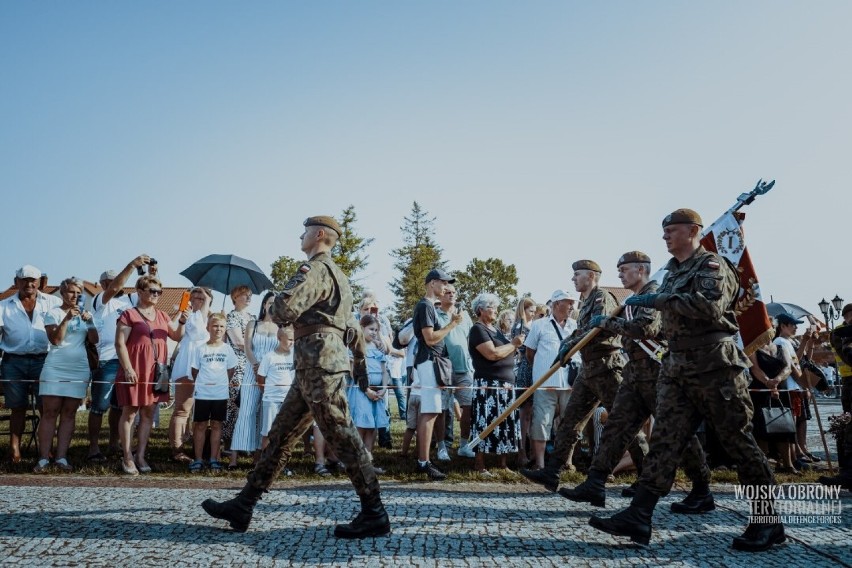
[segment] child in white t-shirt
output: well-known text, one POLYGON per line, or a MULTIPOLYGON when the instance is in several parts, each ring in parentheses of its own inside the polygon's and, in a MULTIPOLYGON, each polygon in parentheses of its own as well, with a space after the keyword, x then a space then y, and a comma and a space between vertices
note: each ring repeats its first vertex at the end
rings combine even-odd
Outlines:
POLYGON ((228 385, 238 363, 237 357, 231 346, 223 342, 226 331, 226 317, 220 313, 214 313, 209 316, 206 328, 211 338, 205 343, 197 346, 192 354, 190 363, 192 377, 195 382, 194 398, 195 404, 193 419, 193 437, 195 460, 189 466, 190 472, 197 473, 201 471, 204 464, 202 457, 208 422, 211 430, 210 449, 210 469, 215 472, 222 470, 222 464, 218 461, 222 424, 227 418, 228 385))
POLYGON ((263 392, 262 400, 261 421, 261 449, 265 449, 268 444, 268 433, 293 382, 293 368, 294 370, 292 347, 294 340, 294 332, 291 326, 279 327, 277 334, 278 343, 277 347, 262 358, 257 371, 257 383, 263 392))

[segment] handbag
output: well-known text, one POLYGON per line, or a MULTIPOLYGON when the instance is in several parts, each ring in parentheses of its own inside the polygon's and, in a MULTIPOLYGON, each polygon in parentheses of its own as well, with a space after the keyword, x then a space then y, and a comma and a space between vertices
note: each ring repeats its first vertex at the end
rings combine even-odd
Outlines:
POLYGON ((769 379, 773 379, 779 375, 786 365, 786 364, 783 360, 768 354, 761 350, 756 350, 756 354, 758 365, 760 368, 769 379))
POLYGON ((452 361, 448 357, 440 356, 434 356, 433 354, 432 359, 437 386, 448 386, 452 385, 453 369, 452 361))
POLYGON ((85 347, 89 369, 92 371, 97 370, 99 365, 99 356, 98 352, 97 345, 93 343, 86 338, 85 341, 85 347))
POLYGON ((136 308, 142 319, 148 327, 149 333, 149 337, 151 341, 154 352, 155 364, 154 362, 153 392, 159 394, 168 394, 170 391, 170 372, 167 364, 159 362, 158 348, 154 340, 153 332, 151 328, 150 324, 138 308, 136 308))
POLYGON ((765 421, 767 434, 795 434, 796 430, 795 423, 793 418, 792 409, 781 406, 777 407, 772 407, 772 397, 770 397, 769 406, 761 409, 765 421))

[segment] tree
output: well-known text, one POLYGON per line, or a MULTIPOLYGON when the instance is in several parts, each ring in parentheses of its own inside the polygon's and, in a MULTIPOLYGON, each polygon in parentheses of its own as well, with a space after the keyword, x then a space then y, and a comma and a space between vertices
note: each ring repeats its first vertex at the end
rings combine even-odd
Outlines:
POLYGON ((403 236, 403 246, 391 251, 391 256, 395 258, 394 268, 401 274, 391 282, 389 286, 395 297, 393 309, 394 324, 399 325, 412 315, 414 307, 423 296, 425 275, 433 268, 445 269, 446 262, 442 260, 443 249, 438 246, 434 238, 434 222, 436 218, 432 217, 415 201, 409 216, 404 218, 404 223, 401 229, 403 236))
POLYGON ((474 258, 468 264, 463 271, 456 271, 452 274, 456 278, 457 302, 462 302, 469 310, 472 300, 480 293, 484 292, 496 294, 500 299, 500 309, 513 308, 516 301, 517 293, 516 288, 518 281, 516 268, 513 264, 505 265, 501 259, 490 258, 485 260, 474 258))
POLYGON ((360 283, 360 279, 356 275, 368 265, 368 256, 363 252, 375 239, 361 237, 355 232, 354 225, 357 220, 354 205, 350 205, 343 211, 339 220, 342 231, 340 238, 331 252, 331 256, 337 265, 349 279, 355 302, 363 295, 363 287, 360 283))
POLYGON ((280 257, 272 263, 271 279, 273 283, 273 287, 274 291, 279 292, 283 289, 284 285, 295 275, 302 262, 291 257, 285 255, 280 257))

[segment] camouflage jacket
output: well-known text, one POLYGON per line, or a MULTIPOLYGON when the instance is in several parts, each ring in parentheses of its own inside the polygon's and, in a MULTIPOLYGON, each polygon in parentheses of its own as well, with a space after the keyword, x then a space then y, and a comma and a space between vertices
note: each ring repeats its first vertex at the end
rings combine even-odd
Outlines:
POLYGON ((661 313, 661 334, 669 343, 670 350, 663 359, 663 373, 673 376, 681 374, 696 374, 727 367, 749 368, 750 362, 734 340, 707 340, 712 336, 734 336, 739 330, 734 311, 735 302, 739 292, 739 278, 735 268, 726 259, 699 246, 692 256, 682 262, 672 258, 665 267, 668 272, 659 288, 655 306, 661 313))
POLYGON ((300 328, 317 325, 336 328, 340 333, 325 331, 310 334, 295 340, 294 364, 297 370, 315 368, 320 368, 330 373, 350 371, 349 353, 343 339, 347 329, 354 329, 356 334, 352 350, 356 359, 363 358, 363 339, 360 328, 353 316, 353 299, 348 279, 332 260, 328 253, 319 253, 299 267, 298 271, 285 285, 283 291, 276 296, 273 311, 274 319, 281 323, 292 323, 298 336, 300 328))
POLYGON ((835 354, 835 360, 840 377, 847 377, 852 376, 852 325, 842 323, 834 328, 830 335, 830 344, 835 354))
MULTIPOLYGON (((625 360, 620 352, 622 345, 620 337, 611 331, 602 330, 594 339, 581 349, 580 353, 583 361, 585 377, 593 376, 604 372, 612 368, 622 368, 625 360)), ((618 303, 613 294, 600 288, 595 288, 580 304, 576 330, 565 341, 571 349, 592 329, 589 324, 591 319, 597 315, 610 315, 618 309, 618 303)))
MULTIPOLYGON (((617 317, 610 317, 605 320, 602 328, 625 337, 624 348, 631 361, 650 358, 648 354, 635 340, 640 339, 650 339, 664 346, 664 342, 660 336, 661 320, 659 311, 649 308, 643 308, 629 305, 624 312, 629 318, 617 317)), ((658 286, 657 281, 651 280, 635 294, 639 295, 656 293, 658 286)))

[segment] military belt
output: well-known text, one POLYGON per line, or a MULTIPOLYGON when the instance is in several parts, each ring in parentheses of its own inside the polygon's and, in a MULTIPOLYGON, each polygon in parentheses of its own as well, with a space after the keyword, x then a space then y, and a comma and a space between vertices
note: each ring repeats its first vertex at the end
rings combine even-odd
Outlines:
POLYGON ((343 340, 344 335, 344 331, 334 327, 325 325, 307 325, 309 326, 298 327, 294 327, 294 340, 297 340, 306 336, 318 333, 329 333, 337 336, 343 340))
POLYGON ((673 352, 677 352, 722 342, 734 342, 734 336, 727 332, 716 332, 705 335, 696 337, 691 337, 678 340, 668 340, 669 351, 673 352))

